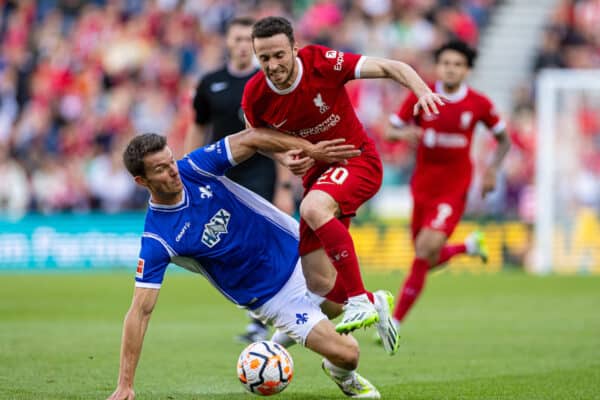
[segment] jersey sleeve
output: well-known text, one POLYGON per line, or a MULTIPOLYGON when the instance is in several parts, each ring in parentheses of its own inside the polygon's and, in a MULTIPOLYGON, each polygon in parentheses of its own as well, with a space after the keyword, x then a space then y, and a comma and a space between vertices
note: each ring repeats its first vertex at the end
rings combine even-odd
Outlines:
POLYGON ((406 125, 413 120, 413 109, 418 99, 414 93, 410 92, 400 106, 398 110, 395 114, 390 115, 390 122, 393 126, 397 128, 401 128, 406 125))
POLYGON ((489 129, 494 133, 494 135, 498 134, 505 130, 506 126, 504 120, 500 118, 492 102, 486 97, 482 97, 482 102, 483 114, 481 120, 486 126, 489 129))
POLYGON ((195 114, 195 123, 199 125, 204 125, 210 122, 211 114, 212 110, 211 109, 206 86, 207 84, 205 80, 202 80, 197 86, 193 101, 193 107, 195 114))
POLYGON ((256 115, 254 107, 256 103, 252 98, 252 96, 258 89, 256 82, 255 77, 252 77, 246 84, 242 96, 241 104, 244 116, 248 124, 252 127, 260 127, 265 125, 260 122, 260 118, 256 115))
POLYGON ((332 49, 323 46, 313 45, 308 47, 312 51, 313 57, 312 64, 328 81, 338 85, 342 85, 351 80, 360 78, 360 70, 365 57, 361 55, 332 49))
POLYGON ((217 142, 200 148, 188 154, 186 157, 191 163, 193 170, 199 173, 208 173, 214 175, 220 176, 224 175, 227 170, 238 164, 234 161, 229 144, 229 137, 225 137, 217 142))
POLYGON ((142 236, 140 253, 138 261, 135 279, 136 283, 136 287, 151 288, 158 289, 161 287, 167 267, 170 262, 171 257, 161 238, 154 234, 148 233, 144 233, 142 236))

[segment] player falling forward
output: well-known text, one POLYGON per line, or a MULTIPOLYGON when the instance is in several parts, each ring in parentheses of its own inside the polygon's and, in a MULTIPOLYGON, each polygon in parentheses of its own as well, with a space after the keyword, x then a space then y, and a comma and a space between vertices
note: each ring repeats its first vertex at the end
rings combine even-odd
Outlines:
MULTIPOLYGON (((193 107, 195 118, 188 131, 185 140, 185 151, 190 152, 209 143, 215 142, 228 135, 236 133, 244 129, 245 125, 241 104, 242 95, 245 84, 259 69, 254 63, 251 33, 254 20, 246 17, 237 17, 228 22, 225 34, 225 41, 228 57, 226 65, 216 71, 206 74, 199 82, 194 96, 193 107)), ((256 154, 241 165, 231 168, 227 173, 228 178, 258 194, 285 212, 290 213, 294 212, 294 202, 290 182, 291 172, 283 167, 277 168, 274 160, 260 154, 256 154)), ((267 339, 268 328, 256 319, 251 319, 243 334, 236 336, 237 340, 246 343, 267 339)))
POLYGON ((315 145, 301 139, 260 129, 251 129, 225 138, 216 143, 194 151, 181 160, 175 161, 164 137, 154 134, 135 136, 124 152, 124 163, 138 184, 148 189, 151 195, 142 238, 133 301, 124 321, 118 385, 110 400, 133 400, 135 396, 133 388, 134 377, 148 323, 157 299, 166 269, 171 262, 204 276, 229 300, 250 310, 264 322, 268 322, 303 345, 324 357, 322 366, 327 374, 348 397, 380 398, 377 389, 356 372, 359 356, 358 344, 354 338, 337 334, 332 324, 308 294, 298 255, 298 223, 254 193, 236 184, 223 176, 226 170, 256 153, 257 149, 274 152, 296 148, 321 161, 334 162, 358 155, 359 151, 348 145, 338 145, 341 141, 322 142, 315 145), (306 316, 302 324, 296 323, 298 314, 306 316))
POLYGON ((505 131, 505 122, 498 117, 491 100, 467 86, 464 82, 476 58, 476 52, 463 42, 453 41, 442 46, 435 52, 436 70, 439 79, 431 88, 444 97, 446 104, 438 115, 419 114, 413 117, 413 108, 417 101, 415 95, 409 95, 396 114, 391 116, 388 138, 404 140, 418 147, 415 169, 411 182, 411 189, 414 203, 411 226, 415 255, 411 269, 399 294, 399 299, 394 311, 394 322, 398 327, 423 289, 427 272, 433 268, 448 261, 452 256, 465 253, 478 256, 487 263, 487 257, 482 234, 478 232, 471 234, 463 244, 451 245, 445 244, 463 215, 472 174, 472 165, 470 157, 470 147, 476 123, 482 122, 492 131, 498 144, 491 162, 483 174, 482 187, 482 197, 494 190, 498 168, 510 147, 510 141, 505 131))
POLYGON ((390 78, 411 89, 418 99, 414 111, 422 110, 428 115, 437 113, 437 105, 443 104, 439 96, 433 93, 410 66, 402 62, 353 54, 313 45, 298 49, 291 24, 282 17, 267 17, 255 23, 252 34, 254 50, 262 70, 247 83, 242 100, 245 115, 250 126, 269 127, 315 142, 326 139, 340 138, 362 150, 361 156, 349 160, 345 163, 307 165, 288 156, 281 160, 296 173, 303 174, 305 195, 300 206, 300 254, 309 290, 338 303, 346 303, 342 320, 336 327, 337 332, 344 333, 377 323, 378 332, 385 338, 386 350, 392 354, 398 349, 398 336, 390 318, 384 316, 393 304, 393 296, 387 292, 379 292, 377 297, 365 289, 348 226, 358 207, 374 195, 381 185, 382 165, 373 141, 367 135, 352 107, 344 84, 353 79, 390 78), (335 269, 326 261, 328 256, 335 269))

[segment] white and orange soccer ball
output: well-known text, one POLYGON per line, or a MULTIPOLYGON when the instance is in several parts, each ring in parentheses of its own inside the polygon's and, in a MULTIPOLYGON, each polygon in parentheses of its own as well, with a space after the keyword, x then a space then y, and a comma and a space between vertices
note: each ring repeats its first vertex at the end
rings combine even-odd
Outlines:
POLYGON ((238 377, 245 389, 252 393, 263 396, 268 396, 279 393, 286 388, 291 381, 293 376, 293 361, 290 355, 282 345, 271 341, 260 341, 249 344, 240 354, 237 365, 237 371, 238 377))

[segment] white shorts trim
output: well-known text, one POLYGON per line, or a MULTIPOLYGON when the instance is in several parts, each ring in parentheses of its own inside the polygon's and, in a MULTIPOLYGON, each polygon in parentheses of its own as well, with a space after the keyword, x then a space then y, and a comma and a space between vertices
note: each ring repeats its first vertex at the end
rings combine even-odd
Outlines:
POLYGON ((298 261, 291 276, 288 281, 277 294, 264 304, 256 309, 252 310, 253 315, 264 323, 269 323, 296 341, 304 346, 307 338, 314 326, 321 321, 327 318, 321 310, 319 301, 312 295, 308 292, 300 261, 298 261))

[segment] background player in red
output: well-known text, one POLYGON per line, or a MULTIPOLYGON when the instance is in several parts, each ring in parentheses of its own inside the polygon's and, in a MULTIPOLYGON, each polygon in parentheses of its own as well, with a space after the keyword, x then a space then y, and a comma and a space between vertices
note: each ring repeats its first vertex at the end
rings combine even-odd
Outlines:
POLYGON ((350 103, 344 84, 349 80, 364 78, 390 78, 411 89, 417 98, 414 111, 421 110, 427 115, 438 112, 437 105, 443 104, 439 96, 433 93, 410 66, 398 61, 362 56, 313 45, 298 49, 290 22, 280 17, 266 17, 253 26, 253 47, 262 69, 245 86, 242 104, 247 121, 253 127, 268 126, 313 142, 331 138, 345 138, 347 143, 362 149, 362 155, 343 164, 327 165, 317 163, 309 167, 305 159, 282 161, 297 173, 304 173, 303 181, 305 196, 300 206, 301 223, 300 252, 303 258, 304 273, 310 290, 333 301, 347 302, 342 320, 336 327, 337 332, 343 333, 378 322, 378 332, 383 333, 387 351, 393 353, 397 348, 397 334, 389 316, 391 294, 381 291, 371 294, 365 290, 352 240, 348 230, 349 223, 357 208, 375 194, 381 185, 382 171, 381 161, 372 140, 367 136, 350 103), (336 269, 330 267, 328 256, 336 269))
POLYGON ((435 53, 437 81, 431 88, 444 97, 446 104, 437 115, 413 114, 413 107, 418 100, 413 94, 409 95, 397 113, 390 117, 390 127, 387 138, 404 140, 417 146, 416 166, 410 185, 414 203, 411 227, 415 250, 415 257, 409 274, 402 287, 394 313, 394 321, 398 327, 423 289, 427 272, 432 268, 445 262, 455 255, 465 253, 480 256, 485 263, 487 259, 482 233, 476 232, 469 236, 464 244, 448 245, 447 240, 460 220, 464 210, 472 174, 472 165, 470 157, 470 147, 476 123, 482 122, 492 131, 498 144, 492 159, 483 175, 481 192, 482 196, 494 190, 498 168, 510 147, 510 141, 505 131, 505 124, 496 113, 493 105, 488 98, 468 87, 464 82, 476 58, 476 52, 463 42, 452 41, 439 48, 435 53))

